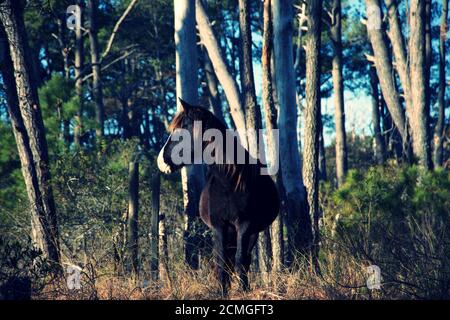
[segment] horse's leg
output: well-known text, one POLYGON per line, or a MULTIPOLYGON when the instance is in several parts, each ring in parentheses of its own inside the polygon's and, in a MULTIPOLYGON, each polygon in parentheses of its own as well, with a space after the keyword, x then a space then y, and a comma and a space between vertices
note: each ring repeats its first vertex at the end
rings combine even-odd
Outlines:
POLYGON ((233 225, 228 228, 228 236, 227 240, 228 244, 226 252, 226 261, 229 278, 230 283, 231 281, 231 275, 232 275, 234 271, 236 252, 236 244, 237 234, 235 229, 233 225))
POLYGON ((222 292, 222 296, 226 297, 228 294, 228 288, 230 281, 229 274, 227 268, 227 251, 228 237, 226 228, 222 227, 215 229, 216 243, 216 257, 217 273, 218 279, 220 283, 222 292))
POLYGON ((246 225, 241 225, 238 229, 236 258, 235 260, 237 273, 240 280, 240 285, 242 290, 247 291, 249 290, 248 273, 251 261, 251 252, 255 244, 259 234, 251 234, 249 231, 248 225, 244 224, 246 225))

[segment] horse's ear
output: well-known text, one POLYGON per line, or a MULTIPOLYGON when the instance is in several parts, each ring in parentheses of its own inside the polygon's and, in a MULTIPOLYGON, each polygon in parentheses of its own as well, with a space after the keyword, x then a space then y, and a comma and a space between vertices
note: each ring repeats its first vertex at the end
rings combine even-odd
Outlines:
POLYGON ((178 98, 180 102, 181 110, 181 111, 188 112, 192 107, 192 105, 191 105, 182 99, 180 98, 178 98))

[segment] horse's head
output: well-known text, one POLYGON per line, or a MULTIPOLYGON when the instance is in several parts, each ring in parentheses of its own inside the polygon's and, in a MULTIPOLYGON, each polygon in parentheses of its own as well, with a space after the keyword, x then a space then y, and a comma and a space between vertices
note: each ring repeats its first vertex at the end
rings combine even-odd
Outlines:
POLYGON ((200 144, 201 152, 204 147, 204 143, 202 139, 204 131, 211 128, 217 128, 225 131, 225 126, 210 112, 204 108, 197 106, 193 106, 179 98, 181 109, 174 117, 169 127, 169 136, 165 144, 159 154, 157 162, 159 170, 166 174, 171 173, 187 165, 194 163, 194 155, 196 143, 200 144))

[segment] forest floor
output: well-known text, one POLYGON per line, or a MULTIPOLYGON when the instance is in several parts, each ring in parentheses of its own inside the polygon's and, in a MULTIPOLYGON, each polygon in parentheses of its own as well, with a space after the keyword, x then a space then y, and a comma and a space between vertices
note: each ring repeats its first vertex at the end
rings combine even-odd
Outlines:
MULTIPOLYGON (((83 274, 82 278, 81 289, 69 290, 65 279, 56 280, 49 284, 38 294, 33 298, 40 299, 69 299, 134 300, 177 300, 222 299, 218 284, 211 269, 203 269, 196 271, 180 266, 178 268, 174 268, 169 277, 162 275, 160 280, 150 281, 145 279, 135 280, 130 277, 123 277, 111 276, 108 272, 92 275, 83 274)), ((297 299, 378 299, 383 297, 384 293, 379 290, 367 290, 364 267, 353 264, 354 261, 346 261, 347 270, 340 269, 340 275, 331 272, 330 266, 324 266, 321 276, 310 270, 285 271, 277 273, 272 272, 269 276, 263 277, 262 273, 250 272, 251 291, 243 292, 238 288, 238 281, 234 275, 228 299, 233 300, 274 300, 297 299), (336 279, 341 279, 339 283, 336 279)))

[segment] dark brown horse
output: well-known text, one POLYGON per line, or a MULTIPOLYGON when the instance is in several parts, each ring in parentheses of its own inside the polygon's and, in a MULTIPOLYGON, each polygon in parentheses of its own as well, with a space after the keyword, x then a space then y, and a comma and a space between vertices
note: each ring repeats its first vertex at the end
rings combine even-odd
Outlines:
MULTIPOLYGON (((251 261, 251 252, 258 239, 258 234, 269 226, 279 213, 279 199, 276 186, 270 176, 260 174, 262 164, 258 161, 251 162, 249 153, 244 149, 245 154, 245 163, 237 164, 233 161, 224 161, 207 164, 207 180, 200 199, 200 215, 202 219, 213 231, 215 238, 217 270, 218 277, 222 287, 222 294, 227 295, 230 279, 230 272, 234 269, 238 274, 242 290, 249 290, 248 273, 251 261)), ((226 129, 225 125, 210 112, 203 108, 191 105, 181 100, 182 109, 175 117, 170 126, 171 135, 162 149, 158 157, 158 168, 165 173, 170 173, 188 164, 173 161, 172 151, 177 142, 171 139, 173 133, 178 129, 185 129, 194 137, 194 121, 200 121, 202 125, 202 134, 209 129, 219 130, 225 137, 226 129)), ((201 144, 203 150, 214 141, 212 139, 201 144)), ((223 144, 224 159, 230 150, 223 144)), ((192 152, 190 160, 195 156, 192 152)))

